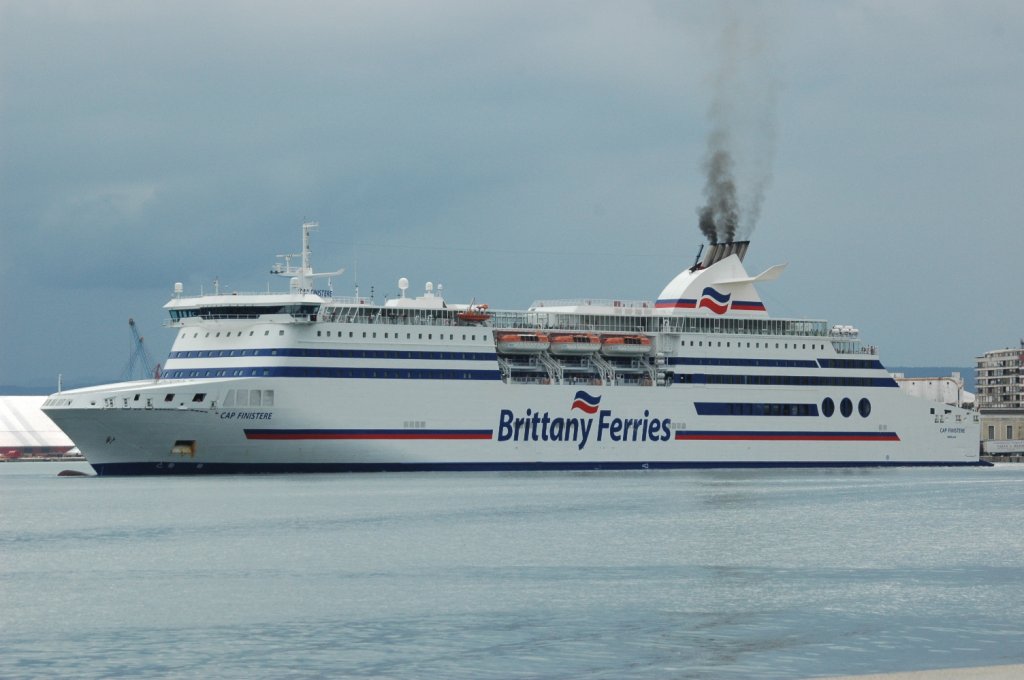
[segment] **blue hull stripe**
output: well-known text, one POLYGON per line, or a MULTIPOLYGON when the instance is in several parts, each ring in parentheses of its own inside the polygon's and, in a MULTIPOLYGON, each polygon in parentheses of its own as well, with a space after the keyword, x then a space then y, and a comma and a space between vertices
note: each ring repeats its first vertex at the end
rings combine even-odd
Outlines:
POLYGON ((169 379, 235 377, 315 378, 403 379, 450 380, 501 380, 500 370, 461 369, 457 368, 444 369, 377 367, 366 368, 344 367, 309 367, 291 366, 277 367, 257 366, 259 367, 216 367, 197 369, 185 369, 173 368, 163 371, 162 378, 169 379))
POLYGON ((222 350, 204 350, 172 351, 167 358, 172 359, 242 358, 251 356, 260 357, 350 358, 363 359, 377 359, 469 361, 495 361, 497 355, 493 352, 457 351, 459 352, 443 351, 373 350, 368 349, 350 350, 291 348, 247 349, 235 348, 222 350))
POLYGON ((621 461, 605 462, 586 461, 572 462, 537 462, 399 463, 327 463, 237 464, 180 462, 171 464, 159 464, 149 462, 98 464, 92 466, 100 476, 227 474, 331 473, 346 472, 381 472, 470 471, 475 472, 563 470, 568 471, 603 470, 694 469, 801 468, 936 467, 990 466, 993 464, 980 461, 865 462, 858 461, 812 462, 790 461, 766 462, 650 461, 644 462, 621 461))

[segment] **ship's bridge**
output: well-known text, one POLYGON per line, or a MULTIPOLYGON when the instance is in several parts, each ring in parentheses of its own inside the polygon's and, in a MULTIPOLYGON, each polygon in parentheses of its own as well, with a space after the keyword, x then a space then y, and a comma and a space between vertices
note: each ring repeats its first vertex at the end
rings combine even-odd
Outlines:
POLYGON ((176 297, 164 305, 170 316, 169 325, 179 325, 190 319, 253 319, 273 315, 285 315, 299 321, 314 321, 321 306, 326 301, 317 294, 268 294, 246 293, 244 294, 225 294, 203 295, 192 297, 176 297))

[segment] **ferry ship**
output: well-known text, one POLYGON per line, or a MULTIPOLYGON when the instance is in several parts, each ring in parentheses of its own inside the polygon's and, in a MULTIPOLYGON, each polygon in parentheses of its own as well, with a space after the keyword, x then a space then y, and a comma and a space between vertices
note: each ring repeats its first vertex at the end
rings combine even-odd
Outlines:
POLYGON ((399 279, 400 295, 379 305, 362 297, 335 297, 329 283, 311 267, 310 233, 318 224, 302 224, 301 264, 288 255, 271 272, 289 278, 288 291, 256 294, 214 293, 188 297, 176 283, 166 322, 177 334, 161 375, 152 379, 63 391, 49 397, 42 409, 76 444, 99 475, 279 472, 569 469, 646 469, 699 467, 979 465, 979 418, 974 412, 905 395, 855 328, 821 321, 770 317, 755 285, 779 277, 783 264, 751 277, 742 264, 750 242, 717 243, 668 283, 655 300, 544 300, 518 311, 490 309, 486 305, 448 303, 428 282, 422 295, 408 295, 409 281, 399 279))

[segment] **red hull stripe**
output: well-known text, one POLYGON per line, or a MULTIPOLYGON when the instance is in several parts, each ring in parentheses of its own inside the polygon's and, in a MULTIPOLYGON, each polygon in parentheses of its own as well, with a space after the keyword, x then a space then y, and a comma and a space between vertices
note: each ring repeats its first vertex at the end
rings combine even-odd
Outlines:
POLYGON ((247 439, 254 440, 488 440, 493 438, 493 430, 419 430, 411 429, 391 430, 387 429, 377 430, 360 429, 344 430, 298 430, 246 429, 245 434, 247 439))
POLYGON ((677 431, 674 439, 678 441, 689 440, 714 441, 889 441, 900 441, 899 436, 894 432, 874 433, 852 432, 839 432, 835 433, 821 432, 728 432, 702 431, 677 431))

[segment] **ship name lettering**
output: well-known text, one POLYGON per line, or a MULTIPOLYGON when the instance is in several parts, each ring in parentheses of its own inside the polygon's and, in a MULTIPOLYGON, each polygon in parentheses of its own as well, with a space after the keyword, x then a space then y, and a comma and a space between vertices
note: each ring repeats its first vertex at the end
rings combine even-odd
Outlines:
POLYGON ((220 413, 220 419, 255 420, 272 420, 272 412, 231 411, 225 411, 220 413))

